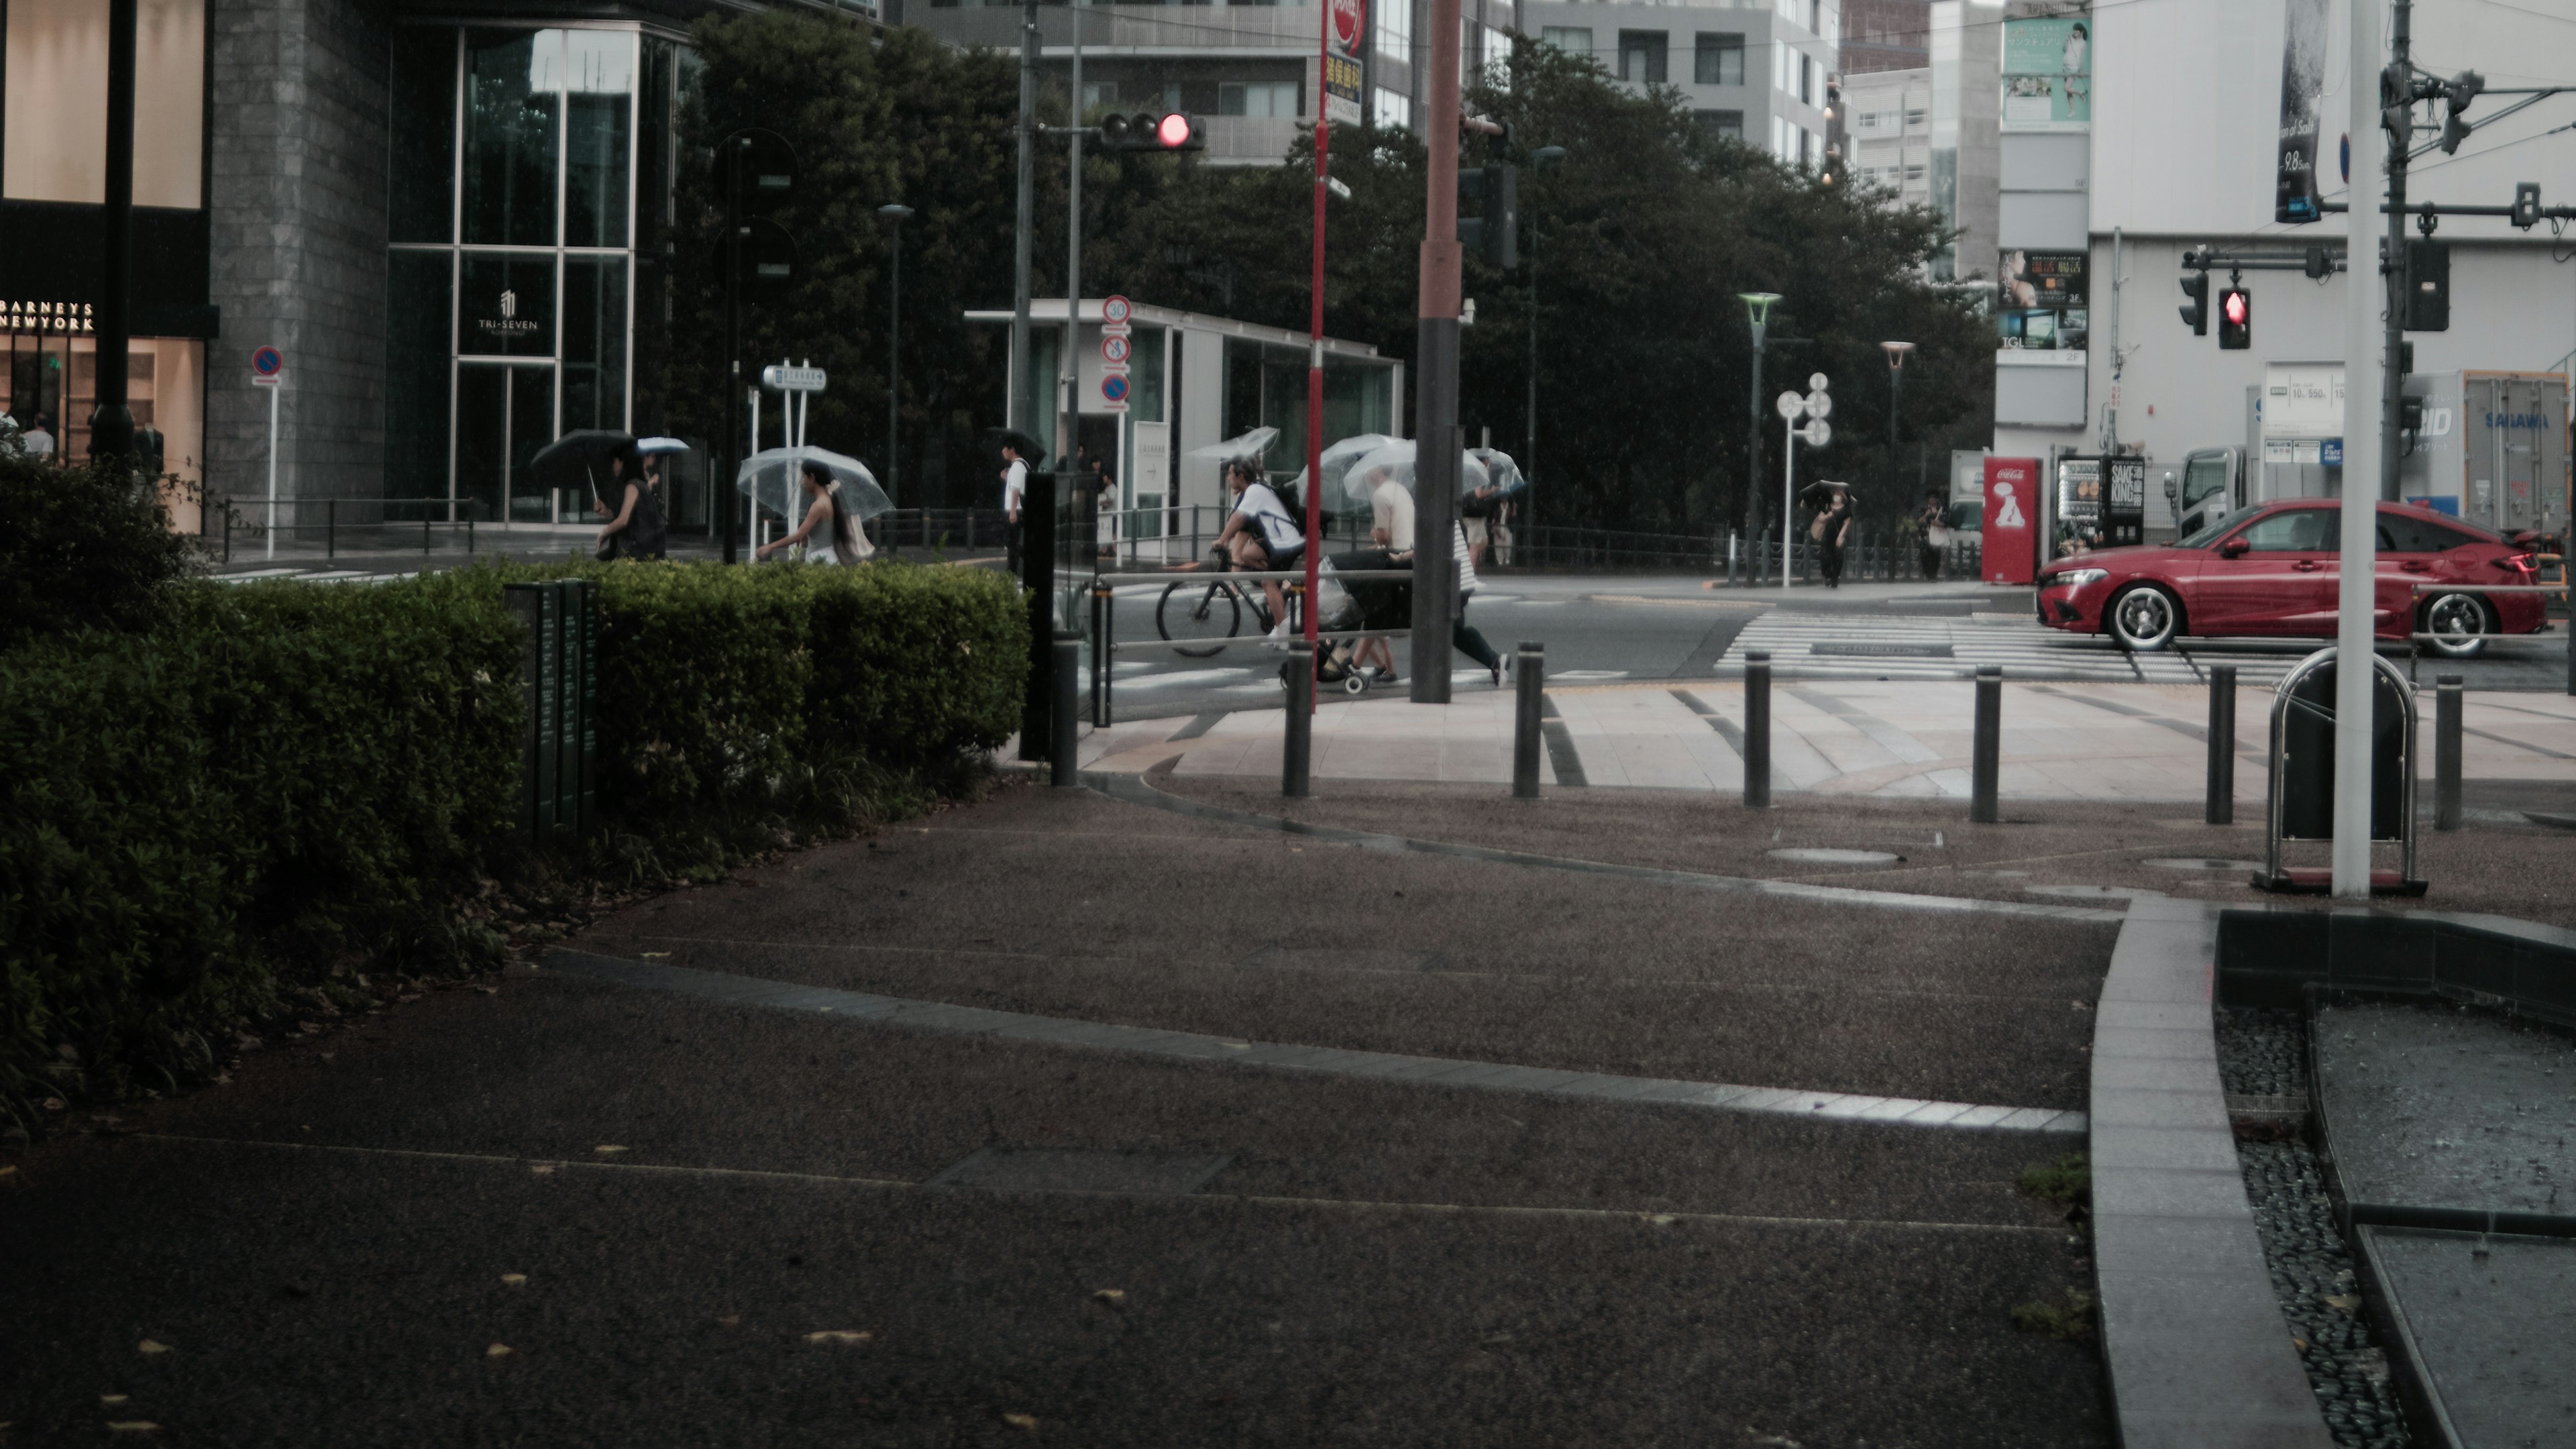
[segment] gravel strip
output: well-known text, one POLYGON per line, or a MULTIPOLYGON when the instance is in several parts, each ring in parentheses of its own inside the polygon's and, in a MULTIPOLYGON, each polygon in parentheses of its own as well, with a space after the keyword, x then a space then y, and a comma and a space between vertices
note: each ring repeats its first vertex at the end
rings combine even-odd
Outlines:
MULTIPOLYGON (((2390 1382, 2387 1363, 2363 1308, 2353 1252, 2334 1224, 2321 1161, 2306 1141, 2238 1141, 2238 1155, 2273 1285, 2330 1431, 2344 1449, 2399 1449, 2412 1443, 2390 1382)), ((2305 1096, 2306 1028, 2295 1012, 2223 1010, 2218 1015, 2217 1044, 2223 1083, 2230 1095, 2305 1096)))
POLYGON ((2230 1096, 2275 1097, 2305 1097, 2305 1030, 2296 1011, 2222 1008, 2217 1013, 2217 1050, 2224 1091, 2230 1096))

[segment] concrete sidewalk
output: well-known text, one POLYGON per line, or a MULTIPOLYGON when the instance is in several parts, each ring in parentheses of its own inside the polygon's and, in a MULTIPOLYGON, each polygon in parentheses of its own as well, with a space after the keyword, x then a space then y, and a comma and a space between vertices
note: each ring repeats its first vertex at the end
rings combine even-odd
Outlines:
MULTIPOLYGON (((2068 683, 2020 684, 2004 683, 2001 791, 2004 798, 2197 802, 2205 794, 2208 691, 2193 685, 2068 683)), ((1974 684, 1959 681, 1789 680, 1775 683, 1772 696, 1774 787, 1828 795, 1963 799, 1968 794, 1974 684)), ((1734 680, 1677 681, 1550 688, 1544 777, 1555 784, 1737 792, 1742 783, 1743 686, 1734 680)), ((1504 783, 1510 780, 1513 692, 1475 689, 1435 707, 1394 700, 1324 701, 1314 717, 1312 772, 1316 778, 1504 783)), ((1284 713, 1268 709, 1126 723, 1090 734, 1081 753, 1085 769, 1137 773, 1178 755, 1177 775, 1278 776, 1284 713)), ((2576 699, 2517 691, 2467 695, 2463 774, 2469 780, 2576 782, 2576 699)), ((2257 807, 2266 799, 2270 690, 2243 688, 2238 696, 2236 797, 2257 807)), ((2426 779, 2432 770, 2432 700, 2425 696, 2418 759, 2426 779)))

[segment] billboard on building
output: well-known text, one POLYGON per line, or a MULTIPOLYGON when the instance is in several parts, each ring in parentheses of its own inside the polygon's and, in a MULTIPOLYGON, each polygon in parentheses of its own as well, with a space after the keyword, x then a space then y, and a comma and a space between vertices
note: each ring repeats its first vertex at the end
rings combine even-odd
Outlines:
POLYGON ((2089 130, 2092 105, 2092 26, 2089 15, 2070 18, 2009 19, 2003 22, 2000 127, 2005 132, 2081 132, 2089 130))
POLYGON ((2282 223, 2312 223, 2322 216, 2317 164, 2320 148, 2327 39, 2327 0, 2286 0, 2282 67, 2279 148, 2276 183, 2275 222, 2282 223))
POLYGON ((2081 251, 2036 251, 2007 247, 1999 253, 1997 313, 2000 349, 2011 350, 2084 351, 2089 328, 2088 255, 2081 251))

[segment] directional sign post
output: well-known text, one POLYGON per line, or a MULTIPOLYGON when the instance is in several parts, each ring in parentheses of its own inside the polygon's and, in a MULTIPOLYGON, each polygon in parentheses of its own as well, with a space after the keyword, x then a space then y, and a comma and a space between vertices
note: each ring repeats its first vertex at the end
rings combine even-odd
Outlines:
POLYGON ((1794 517, 1794 460, 1797 443, 1803 440, 1813 447, 1822 448, 1831 440, 1831 426, 1826 420, 1832 408, 1828 377, 1820 372, 1810 376, 1810 392, 1804 396, 1784 390, 1775 401, 1775 408, 1784 421, 1784 493, 1782 523, 1781 587, 1788 588, 1791 582, 1792 521, 1794 517), (1808 420, 1803 428, 1797 426, 1801 417, 1808 420))
MULTIPOLYGON (((761 373, 762 386, 783 394, 782 419, 788 446, 802 446, 805 440, 804 429, 812 395, 826 390, 827 374, 825 369, 806 364, 781 363, 765 366, 761 373)), ((757 450, 757 403, 754 399, 754 446, 757 450)))
POLYGON ((274 560, 277 525, 278 490, 279 395, 285 382, 285 360, 281 350, 273 346, 261 346, 254 351, 252 359, 253 372, 252 383, 268 389, 267 523, 265 552, 268 559, 274 560))

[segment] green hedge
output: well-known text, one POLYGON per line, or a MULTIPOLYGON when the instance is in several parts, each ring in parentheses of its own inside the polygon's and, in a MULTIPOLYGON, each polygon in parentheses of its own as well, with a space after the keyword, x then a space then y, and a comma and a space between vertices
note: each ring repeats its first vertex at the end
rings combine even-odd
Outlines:
POLYGON ((1013 581, 985 571, 888 565, 857 569, 589 563, 554 568, 489 566, 379 586, 179 584, 160 623, 141 633, 73 633, 0 653, 0 1115, 25 1118, 42 1094, 113 1097, 136 1086, 167 1088, 213 1068, 232 1030, 353 968, 424 972, 489 962, 498 939, 452 909, 483 875, 708 873, 778 840, 781 829, 830 830, 918 798, 1015 729, 1027 647, 1025 612, 1013 581), (529 858, 508 832, 516 793, 519 629, 500 601, 504 582, 571 575, 601 580, 601 835, 579 860, 529 858))

